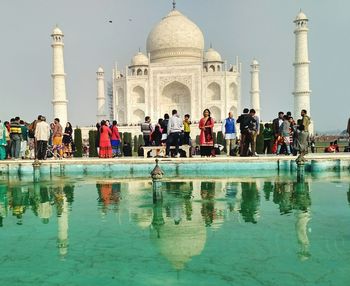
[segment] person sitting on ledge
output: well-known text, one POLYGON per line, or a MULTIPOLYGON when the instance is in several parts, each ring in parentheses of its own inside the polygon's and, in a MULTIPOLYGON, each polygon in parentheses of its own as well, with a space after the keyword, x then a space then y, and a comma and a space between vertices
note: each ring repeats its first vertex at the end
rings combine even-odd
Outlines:
POLYGON ((336 148, 333 141, 331 141, 329 146, 325 148, 325 153, 334 153, 336 152, 336 148))

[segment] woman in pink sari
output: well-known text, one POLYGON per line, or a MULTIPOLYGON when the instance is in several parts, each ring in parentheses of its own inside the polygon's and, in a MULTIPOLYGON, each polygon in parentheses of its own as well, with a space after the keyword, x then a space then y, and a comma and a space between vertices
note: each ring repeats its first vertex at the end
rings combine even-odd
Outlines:
POLYGON ((208 157, 212 155, 212 151, 214 143, 213 140, 213 134, 214 120, 215 119, 211 118, 209 109, 205 109, 203 112, 203 117, 199 122, 199 129, 201 129, 199 141, 200 143, 200 153, 202 157, 206 156, 208 157))
POLYGON ((101 122, 100 133, 99 152, 99 157, 102 158, 111 158, 112 156, 112 150, 110 138, 112 133, 110 129, 107 125, 105 120, 102 120, 101 122))

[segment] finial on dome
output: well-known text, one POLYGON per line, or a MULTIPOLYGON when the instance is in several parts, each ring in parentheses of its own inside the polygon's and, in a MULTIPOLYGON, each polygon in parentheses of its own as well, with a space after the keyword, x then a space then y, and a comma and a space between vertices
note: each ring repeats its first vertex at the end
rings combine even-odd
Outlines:
POLYGON ((141 52, 141 48, 139 46, 139 54, 141 52))
POLYGON ((174 11, 176 8, 176 2, 177 1, 173 0, 172 4, 173 8, 174 11))
POLYGON ((210 42, 210 47, 212 50, 212 42, 210 42))

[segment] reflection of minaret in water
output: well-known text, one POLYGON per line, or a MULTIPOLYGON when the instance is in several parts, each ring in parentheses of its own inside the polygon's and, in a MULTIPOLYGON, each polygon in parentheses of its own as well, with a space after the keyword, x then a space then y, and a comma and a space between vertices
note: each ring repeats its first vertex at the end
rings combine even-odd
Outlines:
POLYGON ((307 233, 308 230, 307 225, 311 218, 310 211, 309 213, 309 208, 311 201, 309 196, 309 192, 308 183, 304 182, 304 180, 300 180, 294 185, 295 205, 296 210, 295 213, 296 221, 295 226, 298 244, 301 246, 298 252, 299 259, 303 261, 308 259, 311 255, 309 251, 309 247, 310 243, 307 233))
POLYGON ((63 196, 62 201, 62 207, 61 211, 62 211, 60 215, 58 215, 58 234, 57 245, 59 249, 59 253, 62 258, 63 258, 67 255, 68 251, 68 205, 66 197, 63 193, 62 196, 63 196))
POLYGON ((297 210, 296 215, 296 222, 295 226, 297 235, 298 242, 300 245, 300 251, 298 252, 300 260, 305 260, 309 258, 311 256, 309 252, 309 240, 307 234, 307 225, 310 219, 311 219, 310 214, 309 212, 300 210, 297 210))

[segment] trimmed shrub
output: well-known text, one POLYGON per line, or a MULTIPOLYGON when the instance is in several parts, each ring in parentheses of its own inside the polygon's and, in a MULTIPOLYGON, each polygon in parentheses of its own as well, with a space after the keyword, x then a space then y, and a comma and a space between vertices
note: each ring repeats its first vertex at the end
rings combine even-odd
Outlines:
POLYGON ((82 139, 82 134, 81 129, 78 128, 74 130, 74 140, 75 148, 74 157, 82 157, 83 148, 82 139))
POLYGON ((259 154, 263 154, 264 140, 263 132, 262 132, 264 127, 263 124, 260 124, 260 132, 256 139, 256 152, 259 154))
POLYGON ((96 157, 98 156, 97 152, 96 143, 97 130, 90 130, 89 133, 89 157, 96 157))
POLYGON ((138 139, 137 135, 135 135, 133 141, 134 146, 133 150, 136 154, 138 151, 139 146, 138 143, 138 139))

